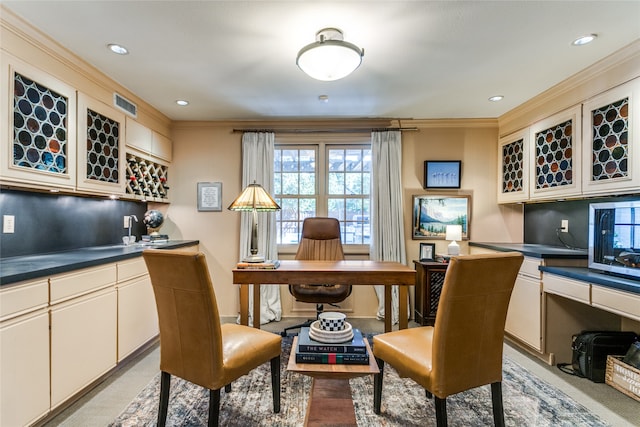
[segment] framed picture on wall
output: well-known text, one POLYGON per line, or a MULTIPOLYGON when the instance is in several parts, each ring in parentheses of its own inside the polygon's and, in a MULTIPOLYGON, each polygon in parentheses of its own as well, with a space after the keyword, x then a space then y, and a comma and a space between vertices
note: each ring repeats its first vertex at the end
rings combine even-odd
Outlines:
POLYGON ((419 260, 422 261, 434 261, 435 259, 435 244, 433 243, 420 243, 419 260))
POLYGON ((451 161, 424 161, 424 189, 459 189, 461 184, 461 161, 455 160, 451 161))
POLYGON ((222 182, 199 182, 197 185, 197 207, 198 211, 222 211, 222 182))
POLYGON ((423 239, 427 240, 444 239, 447 225, 462 225, 462 236, 463 240, 468 240, 470 233, 469 219, 471 218, 471 196, 467 195, 447 195, 441 194, 437 195, 431 194, 429 195, 413 195, 413 202, 412 233, 412 239, 416 240, 423 239))

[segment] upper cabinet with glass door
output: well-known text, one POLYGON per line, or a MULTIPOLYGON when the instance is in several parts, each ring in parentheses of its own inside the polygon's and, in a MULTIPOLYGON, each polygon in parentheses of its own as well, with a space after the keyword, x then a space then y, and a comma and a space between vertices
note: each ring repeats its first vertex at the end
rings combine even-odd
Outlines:
POLYGON ((530 130, 530 161, 531 167, 530 200, 555 199, 581 195, 581 153, 580 149, 581 119, 581 106, 577 105, 531 125, 530 130))
POLYGON ((640 188, 640 134, 634 130, 640 121, 640 77, 586 101, 583 105, 583 160, 584 164, 583 181, 583 191, 584 195, 609 194, 620 194, 637 192, 640 188))
POLYGON ((9 83, 0 85, 0 116, 8 119, 8 126, 4 127, 0 134, 0 176, 3 180, 35 188, 74 189, 76 185, 76 133, 76 97, 74 88, 31 66, 3 52, 0 57, 2 81, 9 83))
POLYGON ((529 128, 513 133, 504 137, 499 140, 498 149, 498 169, 498 190, 497 197, 498 203, 510 203, 523 202, 529 200, 529 128))
POLYGON ((126 169, 124 143, 124 129, 125 117, 123 113, 82 93, 78 93, 78 151, 77 168, 78 172, 77 183, 78 190, 88 190, 92 193, 99 192, 120 195, 124 194, 126 185, 125 174, 126 169))

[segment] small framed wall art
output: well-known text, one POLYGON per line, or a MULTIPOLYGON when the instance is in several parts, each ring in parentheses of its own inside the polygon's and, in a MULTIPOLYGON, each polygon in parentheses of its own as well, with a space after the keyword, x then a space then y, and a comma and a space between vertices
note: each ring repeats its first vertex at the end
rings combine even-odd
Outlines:
POLYGON ((197 185, 197 207, 198 211, 222 211, 222 182, 199 182, 197 185))
POLYGON ((420 261, 435 261, 435 244, 433 243, 420 243, 420 247, 419 258, 420 261))
POLYGON ((424 189, 459 189, 461 184, 461 161, 455 160, 450 161, 424 161, 424 189))

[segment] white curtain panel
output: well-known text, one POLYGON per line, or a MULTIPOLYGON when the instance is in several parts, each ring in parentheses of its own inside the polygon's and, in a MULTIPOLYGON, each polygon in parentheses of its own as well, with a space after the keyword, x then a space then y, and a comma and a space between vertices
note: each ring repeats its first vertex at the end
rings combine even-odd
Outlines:
MULTIPOLYGON (((392 261, 406 264, 406 256, 404 235, 402 185, 401 178, 402 154, 401 131, 374 131, 372 137, 371 222, 372 231, 371 252, 371 259, 378 261, 392 261)), ((399 317, 399 289, 395 285, 392 289, 392 324, 398 323, 399 317)), ((377 313, 377 319, 384 319, 385 315, 384 302, 384 286, 374 286, 379 303, 377 313)))
MULTIPOLYGON (((273 195, 273 170, 275 134, 271 132, 244 132, 242 139, 243 166, 242 183, 243 189, 255 181, 263 187, 269 194, 273 195)), ((257 217, 258 245, 258 253, 271 260, 277 259, 276 227, 276 212, 258 212, 257 217)), ((278 286, 262 286, 260 290, 261 305, 260 318, 261 324, 281 320, 282 312, 280 296, 280 290, 278 286)), ((240 260, 249 255, 253 214, 249 212, 241 212, 240 253, 240 260)), ((249 324, 253 326, 253 300, 249 298, 249 324)), ((253 296, 253 290, 251 285, 249 294, 253 296)))

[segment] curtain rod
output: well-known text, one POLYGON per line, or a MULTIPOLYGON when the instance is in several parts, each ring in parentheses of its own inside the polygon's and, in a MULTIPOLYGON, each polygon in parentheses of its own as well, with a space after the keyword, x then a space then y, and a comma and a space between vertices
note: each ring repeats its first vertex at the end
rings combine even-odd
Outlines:
POLYGON ((308 133, 360 133, 369 132, 392 131, 418 131, 418 127, 396 127, 394 128, 355 128, 333 129, 256 129, 233 129, 233 133, 256 132, 269 132, 285 134, 308 133))

